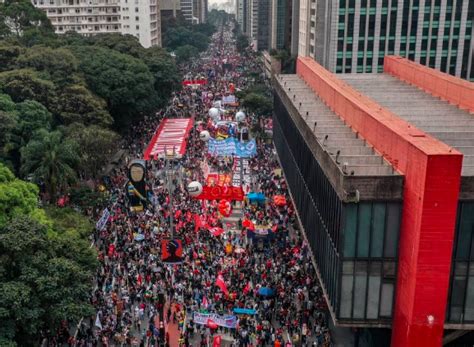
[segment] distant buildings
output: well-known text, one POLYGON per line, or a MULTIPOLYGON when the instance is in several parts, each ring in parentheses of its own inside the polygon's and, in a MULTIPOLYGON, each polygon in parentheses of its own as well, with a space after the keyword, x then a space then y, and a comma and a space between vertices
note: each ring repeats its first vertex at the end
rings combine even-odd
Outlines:
POLYGON ((34 6, 45 11, 48 17, 55 28, 56 33, 62 34, 72 30, 84 36, 89 36, 101 33, 117 33, 128 34, 136 36, 143 47, 161 46, 161 16, 177 16, 180 12, 187 21, 196 24, 205 22, 207 18, 207 12, 208 0, 32 0, 34 6))
POLYGON ((298 39, 298 23, 299 12, 298 8, 299 0, 236 0, 236 19, 243 33, 247 35, 257 50, 286 49, 292 51, 292 46, 296 47, 293 50, 296 55, 296 50, 298 39))
POLYGON ((323 1, 311 0, 300 0, 299 37, 299 55, 311 57, 330 71, 340 73, 361 73, 382 72, 385 55, 398 55, 419 63, 465 79, 474 80, 473 54, 474 48, 473 36, 474 0, 383 0, 378 1, 370 0, 327 0, 323 1))
POLYGON ((116 33, 129 34, 138 38, 140 43, 145 47, 156 46, 161 46, 161 19, 159 13, 158 0, 33 0, 33 4, 37 7, 45 11, 48 17, 55 28, 56 33, 61 34, 65 33, 69 31, 74 31, 85 36, 89 36, 101 33, 116 33))

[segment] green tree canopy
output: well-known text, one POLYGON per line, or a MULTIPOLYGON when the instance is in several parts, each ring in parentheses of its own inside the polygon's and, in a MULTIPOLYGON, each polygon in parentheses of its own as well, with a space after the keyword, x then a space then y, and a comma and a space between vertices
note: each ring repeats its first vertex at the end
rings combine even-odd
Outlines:
POLYGON ((26 100, 16 105, 16 109, 18 116, 18 134, 21 138, 22 142, 22 145, 25 145, 32 137, 35 132, 40 129, 45 129, 50 130, 52 122, 52 116, 50 112, 41 104, 36 101, 30 100, 26 100))
POLYGON ((9 169, 4 165, 0 163, 0 226, 4 224, 12 218, 17 216, 26 215, 31 215, 38 207, 38 187, 34 184, 17 179, 9 169))
POLYGON ((106 102, 101 98, 91 92, 86 86, 76 84, 65 87, 59 91, 59 98, 61 101, 57 106, 57 114, 62 124, 66 125, 77 122, 87 125, 93 124, 104 127, 110 126, 114 121, 108 111, 106 102))
POLYGON ((76 58, 68 49, 62 48, 53 49, 53 48, 41 46, 35 46, 25 51, 16 61, 17 65, 21 68, 28 68, 36 70, 44 79, 52 81, 60 87, 70 84, 79 82, 76 74, 78 70, 78 63, 76 58))
POLYGON ((74 53, 79 60, 79 65, 80 69, 83 73, 89 87, 92 90, 98 95, 106 100, 110 113, 118 126, 126 126, 134 120, 145 114, 155 110, 157 103, 156 94, 154 88, 154 78, 147 66, 141 60, 113 50, 99 47, 73 46, 72 48, 74 53))
POLYGON ((39 102, 51 110, 56 105, 57 99, 54 83, 44 79, 39 76, 38 72, 30 69, 18 69, 0 73, 0 89, 11 97, 14 102, 21 102, 27 100, 34 100, 39 102))
POLYGON ((236 44, 237 50, 242 53, 243 52, 247 49, 249 45, 249 41, 247 36, 243 34, 239 34, 237 37, 236 44))
POLYGON ((35 137, 21 150, 22 162, 21 173, 26 177, 31 176, 34 181, 39 184, 44 184, 51 200, 55 201, 58 193, 64 191, 66 187, 75 182, 77 176, 75 171, 80 159, 78 154, 79 150, 77 143, 67 138, 59 131, 48 132, 47 130, 42 129, 35 133, 35 137))
POLYGON ((50 37, 54 35, 54 29, 46 15, 46 13, 34 7, 31 1, 27 0, 5 0, 0 5, 0 38, 14 37, 21 38, 27 38, 31 39, 34 36, 41 35, 50 37))
POLYGON ((119 137, 115 132, 93 125, 87 127, 79 123, 74 123, 65 130, 68 138, 77 143, 80 149, 80 168, 83 170, 86 177, 90 177, 97 178, 101 169, 110 159, 117 147, 119 137))
POLYGON ((243 98, 242 105, 250 111, 260 115, 270 114, 272 112, 273 106, 271 99, 261 94, 253 93, 249 93, 243 98))
POLYGON ((185 45, 177 48, 175 52, 178 63, 183 63, 188 61, 199 54, 199 50, 194 46, 190 45, 185 45))
POLYGON ((64 320, 78 321, 81 317, 93 314, 93 308, 88 301, 93 272, 95 266, 94 253, 89 248, 86 241, 76 233, 74 238, 67 239, 70 235, 61 230, 49 237, 46 227, 27 217, 22 216, 13 218, 10 222, 0 228, 0 319, 2 323, 0 327, 0 340, 22 346, 31 346, 38 345, 42 332, 55 335, 64 320))
POLYGON ((17 44, 9 43, 5 41, 0 41, 0 72, 10 70, 16 68, 16 60, 24 50, 24 48, 17 44))

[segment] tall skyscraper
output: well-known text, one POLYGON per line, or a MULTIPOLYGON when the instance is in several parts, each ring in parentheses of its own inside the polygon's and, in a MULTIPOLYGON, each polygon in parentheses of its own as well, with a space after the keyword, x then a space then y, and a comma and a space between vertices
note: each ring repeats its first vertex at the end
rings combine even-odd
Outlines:
POLYGON ((271 19, 271 0, 258 0, 258 12, 257 16, 258 20, 257 19, 258 24, 257 33, 257 50, 268 50, 270 41, 271 19))
POLYGON ((293 0, 271 0, 271 17, 270 44, 270 48, 279 50, 284 49, 290 51, 291 49, 292 18, 293 14, 292 12, 293 8, 292 4, 293 0))
POLYGON ((89 36, 101 33, 116 33, 129 34, 138 38, 140 43, 145 47, 157 45, 161 46, 161 21, 159 15, 158 0, 33 0, 33 4, 37 7, 45 11, 48 17, 55 28, 56 33, 61 34, 71 31, 75 31, 84 36, 89 36))
POLYGON ((312 57, 319 63, 331 71, 340 73, 359 72, 382 72, 384 55, 398 55, 461 78, 474 80, 473 54, 474 48, 473 34, 474 1, 469 0, 300 0, 299 55, 312 57))

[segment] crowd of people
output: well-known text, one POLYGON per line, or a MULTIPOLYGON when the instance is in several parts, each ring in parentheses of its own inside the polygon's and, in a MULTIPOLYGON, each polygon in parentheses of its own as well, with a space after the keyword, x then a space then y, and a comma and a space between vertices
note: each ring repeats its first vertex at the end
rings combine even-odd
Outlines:
MULTIPOLYGON (((220 27, 209 48, 198 60, 186 66, 186 79, 207 78, 207 83, 196 88, 187 87, 173 95, 167 108, 132 128, 124 148, 128 154, 110 174, 108 189, 116 198, 109 208, 111 216, 105 228, 93 235, 100 262, 91 301, 97 314, 84 320, 73 342, 76 346, 208 346, 216 335, 223 337, 222 344, 237 346, 330 346, 330 336, 327 324, 327 310, 310 257, 308 245, 297 228, 296 217, 272 144, 257 138, 257 155, 249 159, 249 171, 254 180, 243 190, 261 193, 267 200, 256 202, 249 200, 233 203, 235 209, 241 211, 237 225, 227 222, 219 212, 217 201, 197 201, 185 190, 190 181, 206 181, 202 163, 206 162, 212 170, 231 173, 235 158, 207 155, 206 142, 200 139, 200 131, 207 130, 214 136, 217 127, 208 117, 208 109, 231 90, 244 89, 252 83, 250 73, 264 73, 250 51, 245 57, 237 52, 231 26, 220 27), (148 200, 142 212, 131 211, 124 186, 127 180, 127 166, 130 160, 143 157, 144 150, 164 117, 190 117, 194 118, 196 125, 190 132, 186 152, 181 159, 173 162, 175 175, 169 185, 164 176, 165 161, 159 158, 149 161, 147 175, 148 200), (174 227, 174 237, 182 240, 184 248, 183 263, 166 266, 161 260, 161 240, 171 237, 171 220, 174 227), (193 318, 196 312, 238 316, 238 325, 231 328, 196 322, 193 318), (275 195, 284 196, 286 203, 277 205, 272 199, 275 195), (248 310, 246 314, 234 313, 235 307, 248 310), (221 228, 225 231, 217 235, 209 230, 221 228), (258 234, 260 227, 267 231, 258 234)), ((241 125, 248 129, 268 115, 248 114, 241 125)), ((232 108, 220 117, 232 119, 237 109, 232 108)))

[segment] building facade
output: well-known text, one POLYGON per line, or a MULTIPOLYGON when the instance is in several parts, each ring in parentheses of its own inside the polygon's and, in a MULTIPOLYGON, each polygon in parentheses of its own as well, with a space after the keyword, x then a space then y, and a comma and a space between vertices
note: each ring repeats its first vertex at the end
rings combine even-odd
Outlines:
POLYGON ((258 22, 257 33, 257 49, 261 51, 269 49, 270 43, 271 18, 271 0, 259 0, 258 3, 257 24, 258 22))
POLYGON ((419 63, 464 79, 474 80, 473 54, 474 48, 473 34, 474 2, 469 0, 329 0, 322 1, 312 0, 300 0, 299 55, 311 57, 330 71, 340 73, 358 72, 366 73, 383 71, 383 59, 385 55, 398 55, 419 63))
POLYGON ((180 0, 180 5, 181 13, 185 20, 190 23, 193 23, 194 13, 194 1, 192 0, 180 0))
POLYGON ((122 34, 129 34, 137 37, 142 45, 146 48, 153 46, 161 46, 161 15, 158 6, 158 0, 125 0, 121 2, 121 14, 122 34))
POLYGON ((174 17, 176 17, 179 12, 180 14, 181 6, 180 0, 160 0, 159 3, 161 18, 164 19, 174 17))
POLYGON ((129 34, 138 38, 140 43, 145 47, 157 45, 161 46, 161 20, 159 15, 158 0, 33 0, 34 6, 45 11, 52 24, 55 28, 56 33, 61 34, 71 31, 75 31, 84 36, 89 36, 101 33, 116 33, 129 34))
POLYGON ((372 345, 398 347, 407 346, 438 347, 443 345, 443 340, 459 337, 456 330, 474 331, 474 227, 473 207, 474 195, 474 109, 474 84, 400 57, 391 56, 384 59, 384 74, 332 74, 310 57, 298 57, 296 75, 281 75, 274 78, 274 142, 304 234, 313 253, 313 258, 333 322, 340 327, 358 327, 361 331, 388 332, 386 339, 372 345))
POLYGON ((208 1, 206 0, 193 0, 193 23, 196 24, 202 23, 206 22, 207 18, 208 8, 208 1))

